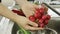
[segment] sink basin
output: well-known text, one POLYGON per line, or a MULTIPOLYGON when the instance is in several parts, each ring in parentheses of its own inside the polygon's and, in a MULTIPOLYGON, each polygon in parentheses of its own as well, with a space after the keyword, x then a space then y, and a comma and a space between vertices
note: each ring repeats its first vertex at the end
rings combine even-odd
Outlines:
MULTIPOLYGON (((48 25, 46 26, 49 28, 53 29, 59 34, 60 34, 60 17, 52 17, 51 20, 50 20, 48 25)), ((20 28, 16 25, 18 24, 14 24, 12 31, 12 34, 16 34, 19 29, 20 28)))
POLYGON ((55 30, 55 32, 56 30, 58 34, 60 34, 60 17, 57 17, 53 18, 50 20, 48 25, 46 25, 50 28, 55 30))

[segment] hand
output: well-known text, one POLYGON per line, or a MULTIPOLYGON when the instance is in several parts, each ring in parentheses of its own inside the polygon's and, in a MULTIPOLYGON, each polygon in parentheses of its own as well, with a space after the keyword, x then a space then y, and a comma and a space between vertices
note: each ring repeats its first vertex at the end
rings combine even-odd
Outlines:
MULTIPOLYGON (((26 17, 30 17, 29 16, 34 14, 35 8, 38 8, 38 5, 36 5, 25 0, 15 0, 17 3, 17 5, 18 3, 26 16, 26 17)), ((48 8, 44 5, 42 3, 42 7, 44 7, 45 11, 48 11, 48 8)))
POLYGON ((41 5, 47 13, 48 10, 48 7, 46 6, 42 3, 41 5))
POLYGON ((30 20, 24 17, 18 17, 16 20, 17 24, 21 27, 27 30, 37 30, 44 29, 37 26, 39 25, 33 22, 29 21, 30 20), (20 19, 19 20, 19 18, 20 18, 20 19), (31 25, 31 26, 30 27, 30 25, 31 25))
POLYGON ((22 11, 23 11, 27 18, 28 16, 29 18, 29 16, 34 14, 35 8, 38 8, 38 6, 34 4, 27 2, 27 3, 21 6, 22 11))
POLYGON ((41 7, 40 7, 37 5, 27 2, 26 4, 22 5, 22 7, 21 7, 23 11, 27 18, 28 17, 31 15, 33 15, 36 10, 35 8, 40 8, 43 7, 46 13, 48 10, 48 8, 44 5, 42 3, 41 7))
POLYGON ((33 14, 35 9, 34 8, 34 7, 38 7, 37 6, 33 4, 28 2, 29 1, 23 0, 15 0, 17 3, 18 5, 19 3, 20 7, 23 11, 26 16, 27 17, 28 17, 33 14))

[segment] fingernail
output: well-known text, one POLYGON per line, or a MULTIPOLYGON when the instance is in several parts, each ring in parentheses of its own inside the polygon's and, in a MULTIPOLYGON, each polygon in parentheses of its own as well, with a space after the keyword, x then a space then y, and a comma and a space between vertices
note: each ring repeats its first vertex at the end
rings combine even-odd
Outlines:
POLYGON ((37 26, 38 26, 38 24, 34 25, 37 26))

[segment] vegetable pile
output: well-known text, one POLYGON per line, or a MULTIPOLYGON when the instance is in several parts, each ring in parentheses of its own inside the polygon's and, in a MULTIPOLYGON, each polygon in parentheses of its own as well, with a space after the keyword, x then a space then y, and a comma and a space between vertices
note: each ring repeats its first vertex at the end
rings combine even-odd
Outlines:
POLYGON ((46 26, 44 25, 47 25, 51 17, 49 16, 51 15, 46 14, 44 10, 44 8, 37 8, 34 14, 30 16, 29 17, 29 21, 30 19, 33 23, 34 22, 38 23, 39 27, 41 27, 42 28, 46 26))

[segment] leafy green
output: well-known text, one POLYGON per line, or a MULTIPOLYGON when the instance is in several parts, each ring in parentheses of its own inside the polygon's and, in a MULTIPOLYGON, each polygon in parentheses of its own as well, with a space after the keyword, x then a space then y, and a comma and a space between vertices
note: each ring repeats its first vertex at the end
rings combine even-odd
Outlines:
POLYGON ((19 30, 19 34, 31 34, 31 32, 22 28, 19 30))

